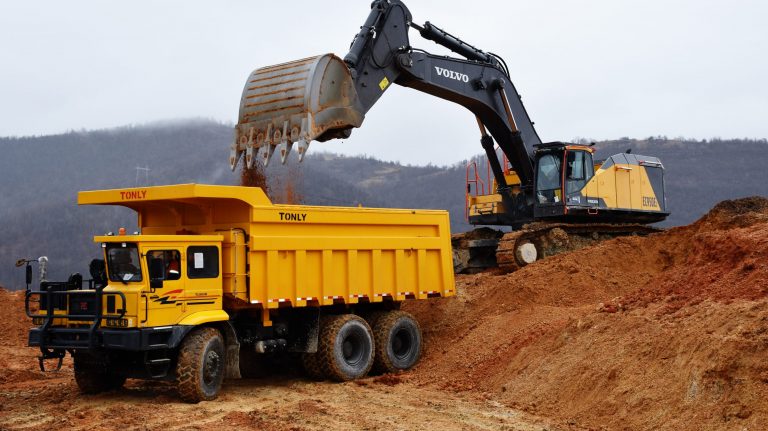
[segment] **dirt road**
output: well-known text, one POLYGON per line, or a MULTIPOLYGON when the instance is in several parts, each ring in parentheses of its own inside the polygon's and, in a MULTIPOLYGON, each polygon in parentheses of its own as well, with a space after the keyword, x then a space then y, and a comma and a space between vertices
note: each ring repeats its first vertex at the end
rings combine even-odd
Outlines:
POLYGON ((23 302, 21 292, 12 293, 0 290, 0 308, 8 313, 0 322, 0 429, 59 429, 80 430, 109 429, 136 430, 153 429, 174 430, 228 428, 270 430, 491 430, 527 431, 558 430, 546 421, 505 406, 483 393, 451 393, 431 385, 412 381, 412 375, 385 375, 348 383, 312 382, 290 366, 280 370, 278 375, 270 378, 227 381, 218 400, 191 405, 179 401, 174 387, 170 384, 129 380, 124 389, 97 395, 79 395, 73 379, 71 358, 67 358, 60 372, 42 373, 37 369, 36 350, 24 347, 28 322, 23 313, 23 302))
POLYGON ((248 379, 226 383, 218 400, 192 405, 179 402, 174 388, 166 384, 131 381, 122 390, 93 396, 78 395, 70 370, 64 370, 60 375, 18 383, 0 384, 0 429, 63 429, 74 430, 121 429, 206 430, 210 429, 311 430, 489 430, 527 431, 558 430, 543 421, 476 394, 453 394, 435 388, 421 387, 396 378, 371 378, 352 383, 311 382, 300 376, 283 376, 266 379, 248 379))

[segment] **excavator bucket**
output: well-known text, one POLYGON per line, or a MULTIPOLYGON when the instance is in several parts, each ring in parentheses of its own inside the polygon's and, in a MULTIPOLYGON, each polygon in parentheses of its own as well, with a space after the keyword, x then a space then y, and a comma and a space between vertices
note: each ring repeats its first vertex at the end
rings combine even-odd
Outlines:
POLYGON ((244 153, 246 166, 250 168, 258 157, 266 166, 277 148, 283 164, 295 142, 300 162, 306 153, 310 142, 316 140, 320 142, 335 138, 345 138, 349 136, 353 127, 360 127, 364 118, 364 112, 359 102, 350 70, 341 59, 332 54, 322 55, 257 69, 251 73, 242 93, 238 122, 230 155, 230 165, 233 171, 244 153))

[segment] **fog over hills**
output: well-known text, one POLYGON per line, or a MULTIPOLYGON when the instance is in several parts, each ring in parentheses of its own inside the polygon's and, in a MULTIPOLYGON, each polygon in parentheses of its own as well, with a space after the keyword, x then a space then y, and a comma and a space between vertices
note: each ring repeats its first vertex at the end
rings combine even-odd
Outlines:
MULTIPOLYGON (((232 134, 232 126, 203 120, 158 123, 96 131, 76 131, 59 135, 0 139, 0 285, 12 288, 23 288, 23 271, 14 268, 15 259, 47 255, 50 260, 50 279, 61 279, 76 271, 87 274, 87 262, 101 251, 92 241, 92 236, 125 226, 129 231, 135 228, 135 215, 128 209, 107 207, 77 207, 75 194, 82 190, 182 183, 237 184, 240 176, 229 171, 227 160, 232 134), (147 173, 136 167, 149 167, 147 173)), ((449 209, 453 232, 472 228, 464 220, 465 160, 450 166, 411 166, 364 157, 341 156, 322 152, 322 143, 314 143, 303 163, 299 166, 295 156, 283 167, 276 156, 267 171, 275 202, 285 202, 290 187, 301 203, 321 205, 361 205, 371 207, 429 208, 449 209)), ((596 143, 599 158, 632 148, 634 153, 659 156, 666 167, 667 202, 673 215, 661 225, 676 225, 690 223, 720 200, 753 195, 768 195, 765 167, 768 161, 766 140, 725 140, 691 141, 658 137, 639 140, 627 138, 596 143)))

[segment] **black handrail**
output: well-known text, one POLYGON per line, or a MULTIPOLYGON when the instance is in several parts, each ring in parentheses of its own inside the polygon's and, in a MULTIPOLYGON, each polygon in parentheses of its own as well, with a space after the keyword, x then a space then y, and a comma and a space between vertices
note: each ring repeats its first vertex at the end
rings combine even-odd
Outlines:
MULTIPOLYGON (((87 290, 68 290, 54 291, 53 287, 57 285, 63 285, 68 283, 50 283, 45 286, 46 291, 27 291, 25 297, 25 312, 28 317, 45 319, 40 329, 39 345, 44 357, 47 350, 47 336, 55 319, 65 319, 77 321, 93 321, 88 329, 88 349, 93 349, 95 341, 95 334, 105 316, 103 312, 103 299, 107 296, 118 296, 121 300, 121 308, 117 309, 117 314, 110 313, 105 317, 121 319, 126 313, 127 301, 124 293, 119 291, 115 292, 104 292, 106 285, 87 290), (93 314, 70 314, 70 296, 88 295, 95 294, 95 309, 93 314), (38 304, 45 298, 45 314, 33 313, 30 309, 30 301, 33 296, 39 296, 38 304), (63 314, 54 312, 54 298, 64 296, 67 312, 63 314)), ((89 287, 93 287, 93 282, 89 279, 89 287)))
POLYGON ((52 319, 57 319, 61 318, 79 321, 89 321, 93 320, 98 316, 95 314, 53 314, 52 305, 53 303, 51 295, 57 295, 66 296, 78 294, 91 294, 95 291, 97 294, 97 301, 99 297, 114 296, 119 296, 121 301, 122 308, 115 309, 117 313, 100 314, 100 320, 105 317, 112 318, 122 318, 126 313, 126 298, 124 292, 100 292, 103 288, 98 288, 93 291, 85 290, 63 291, 50 291, 51 287, 49 286, 49 291, 27 291, 25 301, 25 311, 27 316, 31 318, 46 318, 51 314, 52 319), (29 307, 30 299, 33 295, 43 297, 43 295, 47 296, 47 307, 45 314, 33 314, 29 307))

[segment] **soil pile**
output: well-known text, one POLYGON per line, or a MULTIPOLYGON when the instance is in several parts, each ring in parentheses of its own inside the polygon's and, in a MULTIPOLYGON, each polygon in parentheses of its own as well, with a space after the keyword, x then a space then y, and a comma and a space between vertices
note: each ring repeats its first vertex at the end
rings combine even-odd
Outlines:
POLYGON ((420 385, 434 385, 458 391, 480 392, 511 407, 559 420, 562 424, 598 429, 761 429, 768 418, 768 298, 768 199, 750 198, 723 202, 695 224, 644 237, 619 238, 582 250, 541 261, 508 275, 482 274, 458 277, 458 299, 407 304, 407 308, 419 316, 426 331, 426 358, 409 378, 420 385))
MULTIPOLYGON (((26 384, 50 378, 51 374, 44 373, 39 370, 37 357, 40 353, 38 349, 26 347, 29 328, 32 326, 31 321, 26 315, 24 309, 24 291, 10 292, 0 287, 0 310, 3 310, 3 315, 0 319, 0 384, 3 390, 9 389, 11 386, 22 387, 26 384)), ((71 366, 68 360, 59 375, 71 372, 71 366)), ((49 366, 55 366, 54 362, 50 362, 49 366)))

